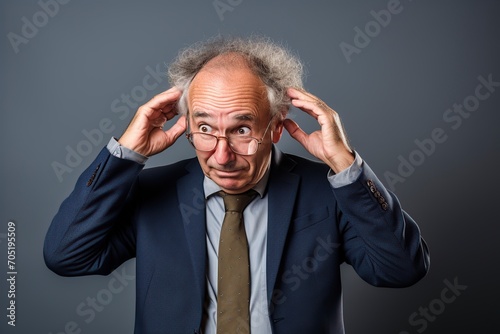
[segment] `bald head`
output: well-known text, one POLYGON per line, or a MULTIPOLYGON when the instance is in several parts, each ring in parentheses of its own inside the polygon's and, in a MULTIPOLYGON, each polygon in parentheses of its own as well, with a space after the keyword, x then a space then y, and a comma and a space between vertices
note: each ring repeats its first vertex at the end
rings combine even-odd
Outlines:
POLYGON ((217 37, 206 41, 197 43, 180 52, 178 57, 169 67, 168 71, 170 83, 183 91, 183 95, 178 103, 178 109, 181 114, 186 114, 188 110, 187 101, 187 93, 192 80, 202 70, 215 70, 226 69, 233 69, 245 67, 253 72, 265 84, 271 111, 275 115, 280 114, 285 117, 290 105, 290 100, 286 93, 288 87, 302 88, 302 65, 299 59, 282 46, 272 42, 267 38, 254 37, 248 38, 231 38, 217 37))

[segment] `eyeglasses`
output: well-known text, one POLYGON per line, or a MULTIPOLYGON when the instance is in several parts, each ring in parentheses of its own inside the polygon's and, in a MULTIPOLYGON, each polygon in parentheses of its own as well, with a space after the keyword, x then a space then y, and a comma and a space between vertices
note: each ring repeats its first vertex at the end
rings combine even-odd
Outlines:
MULTIPOLYGON (((226 139, 231 150, 238 155, 250 156, 256 153, 260 144, 262 144, 264 138, 273 119, 271 118, 261 139, 258 139, 250 136, 240 135, 218 136, 202 132, 196 132, 186 133, 186 137, 192 145, 197 151, 206 152, 213 151, 217 146, 219 139, 226 139)), ((189 128, 189 119, 188 121, 188 130, 189 128)))

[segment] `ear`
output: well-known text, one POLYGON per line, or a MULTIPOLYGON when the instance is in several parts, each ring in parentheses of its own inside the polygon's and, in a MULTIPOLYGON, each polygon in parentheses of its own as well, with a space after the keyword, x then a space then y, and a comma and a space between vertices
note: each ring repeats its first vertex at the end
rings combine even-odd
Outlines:
POLYGON ((282 135, 283 129, 283 121, 281 120, 277 120, 273 126, 272 131, 272 142, 275 144, 279 141, 282 135))

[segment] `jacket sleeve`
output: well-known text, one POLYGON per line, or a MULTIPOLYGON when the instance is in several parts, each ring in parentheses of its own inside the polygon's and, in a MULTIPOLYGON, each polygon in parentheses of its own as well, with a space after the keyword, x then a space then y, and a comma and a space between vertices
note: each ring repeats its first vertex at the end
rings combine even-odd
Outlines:
POLYGON ((347 263, 351 264, 362 279, 375 286, 390 287, 403 287, 413 285, 427 274, 430 261, 427 245, 421 236, 419 228, 413 219, 402 209, 397 197, 386 189, 367 164, 363 162, 362 173, 353 183, 339 188, 332 188, 338 204, 338 210, 337 214, 340 222, 340 228, 344 241, 344 252, 347 263))
POLYGON ((82 174, 79 178, 72 193, 63 201, 46 234, 43 251, 46 265, 54 272, 63 276, 73 276, 97 274, 107 275, 125 261, 135 256, 135 239, 132 224, 132 218, 134 210, 133 191, 135 180, 144 166, 135 162, 113 157, 105 147, 93 162, 82 174))

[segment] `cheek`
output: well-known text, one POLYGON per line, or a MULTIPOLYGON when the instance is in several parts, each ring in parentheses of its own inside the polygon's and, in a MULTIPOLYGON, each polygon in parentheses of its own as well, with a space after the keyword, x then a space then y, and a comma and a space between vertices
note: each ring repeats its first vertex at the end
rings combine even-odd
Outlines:
POLYGON ((265 170, 267 166, 267 159, 269 156, 269 154, 261 154, 253 157, 253 159, 249 159, 247 163, 249 164, 251 173, 253 178, 259 178, 263 175, 260 174, 263 174, 263 170, 265 170))
POLYGON ((205 170, 209 159, 210 159, 211 156, 212 155, 206 152, 197 152, 197 155, 196 153, 199 162, 203 169, 205 170))

